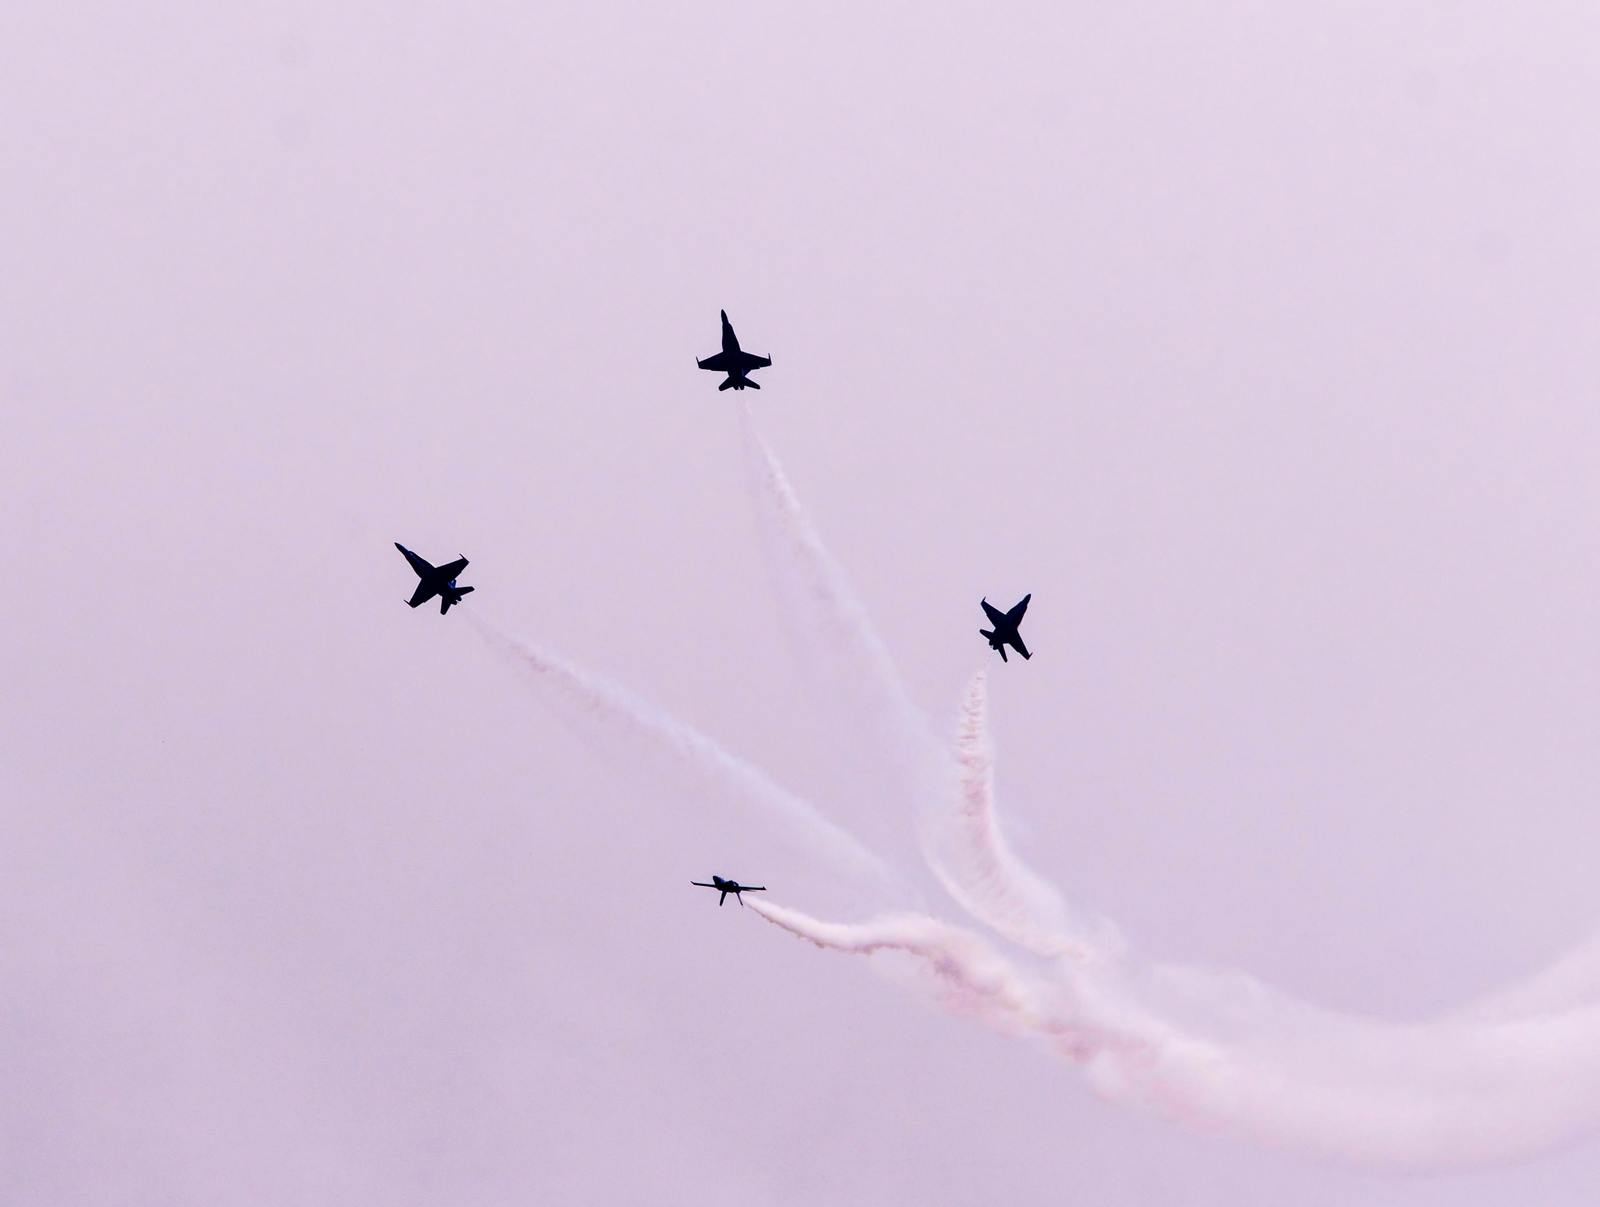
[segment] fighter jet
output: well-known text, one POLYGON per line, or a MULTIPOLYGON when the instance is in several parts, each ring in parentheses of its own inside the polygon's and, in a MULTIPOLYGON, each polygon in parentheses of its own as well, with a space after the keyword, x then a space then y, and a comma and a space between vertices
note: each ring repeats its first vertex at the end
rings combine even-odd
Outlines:
POLYGON ((719 384, 718 391, 730 389, 742 390, 746 388, 760 389, 759 384, 748 378, 748 374, 755 369, 768 366, 772 363, 770 357, 761 357, 741 350, 738 340, 724 310, 721 314, 723 352, 703 360, 697 359, 697 364, 701 369, 728 373, 726 380, 719 384))
POLYGON ((435 567, 415 553, 396 542, 396 547, 405 557, 420 579, 419 584, 408 602, 410 607, 416 608, 436 595, 441 597, 441 615, 446 614, 452 605, 461 603, 464 595, 474 590, 472 586, 458 587, 455 578, 470 564, 465 556, 443 566, 435 567))
POLYGON ((743 905, 741 893, 747 891, 766 891, 764 886, 748 886, 740 885, 736 880, 726 879, 713 875, 713 883, 695 882, 690 883, 695 886, 716 888, 719 892, 719 906, 725 904, 725 898, 730 893, 735 895, 741 906, 743 905))
POLYGON ((1007 612, 1002 613, 983 599, 981 605, 994 629, 979 629, 981 635, 987 638, 991 647, 1000 653, 1003 661, 1008 661, 1005 646, 1008 642, 1025 659, 1030 659, 1031 655, 1020 637, 1019 626, 1031 598, 1031 592, 1007 612))

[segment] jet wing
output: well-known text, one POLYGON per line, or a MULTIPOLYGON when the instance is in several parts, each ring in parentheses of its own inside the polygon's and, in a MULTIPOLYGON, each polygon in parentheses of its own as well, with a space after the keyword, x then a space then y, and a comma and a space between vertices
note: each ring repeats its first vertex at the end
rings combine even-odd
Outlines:
POLYGON ((747 371, 768 366, 772 363, 769 358, 741 351, 732 354, 737 360, 740 367, 747 371))
POLYGON ((986 600, 982 600, 981 605, 991 624, 997 626, 1003 625, 1007 617, 992 605, 988 604, 986 600))
POLYGON ((703 360, 697 359, 697 364, 701 369, 719 372, 731 372, 734 366, 732 355, 724 351, 703 360))
POLYGON ((396 542, 396 547, 405 557, 416 574, 425 577, 433 571, 432 565, 415 553, 396 542))
POLYGON ((413 595, 408 602, 408 607, 415 608, 430 599, 435 593, 435 589, 424 581, 419 583, 413 595))
POLYGON ((1021 655, 1025 659, 1031 658, 1031 655, 1021 638, 1018 636, 1010 639, 1011 644, 1021 655))
POLYGON ((435 575, 444 581, 452 581, 469 565, 469 559, 462 558, 437 568, 435 575))
POLYGON ((1021 621, 1028 607, 1031 597, 1031 593, 1027 595, 1006 614, 1006 619, 1014 624, 1021 621))

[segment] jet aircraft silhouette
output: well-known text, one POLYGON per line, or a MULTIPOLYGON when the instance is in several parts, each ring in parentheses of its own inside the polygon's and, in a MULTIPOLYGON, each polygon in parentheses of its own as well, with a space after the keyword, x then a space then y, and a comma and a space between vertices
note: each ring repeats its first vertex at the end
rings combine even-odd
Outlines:
POLYGON ((464 556, 448 564, 436 567, 396 541, 395 546, 405 557, 420 579, 419 584, 408 602, 409 607, 416 608, 436 595, 441 597, 441 615, 446 614, 452 605, 461 603, 464 595, 474 590, 472 586, 460 587, 456 586, 456 577, 470 564, 464 556))
POLYGON ((1032 657, 1023 642, 1018 630, 1031 598, 1031 592, 1007 612, 1002 613, 983 599, 981 605, 990 622, 994 626, 992 630, 980 629, 980 634, 988 639, 991 648, 999 652, 1003 661, 1008 661, 1005 646, 1008 642, 1025 660, 1032 657))
POLYGON ((762 357, 742 351, 725 311, 721 312, 722 352, 703 360, 697 359, 697 364, 701 369, 728 373, 726 380, 719 384, 718 391, 730 389, 742 390, 746 388, 760 389, 759 384, 747 377, 754 369, 768 366, 772 363, 770 357, 762 357))
POLYGON ((711 887, 719 890, 719 906, 725 904, 725 898, 730 893, 734 894, 740 905, 743 905, 741 893, 747 891, 766 891, 764 886, 750 886, 740 885, 736 880, 726 879, 713 875, 713 883, 691 882, 692 886, 711 887))

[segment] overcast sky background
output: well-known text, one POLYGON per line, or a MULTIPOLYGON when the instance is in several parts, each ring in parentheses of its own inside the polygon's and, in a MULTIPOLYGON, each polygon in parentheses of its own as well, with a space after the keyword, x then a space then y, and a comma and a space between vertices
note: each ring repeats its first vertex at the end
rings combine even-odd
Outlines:
POLYGON ((1028 859, 1158 957, 1245 969, 1325 1006, 1418 1018, 1537 969, 1594 927, 1600 649, 1592 349, 1600 305, 1600 175, 1594 167, 1600 24, 1592 4, 435 5, 342 3, 17 5, 0 18, 0 539, 11 582, 0 599, 0 1199, 18 1204, 934 1203, 1461 1205, 1593 1203, 1600 1144, 1485 1173, 1419 1179, 1358 1174, 1183 1131, 1094 1099, 1073 1069, 927 1006, 851 958, 813 949, 685 885, 713 871, 764 881, 761 829, 639 775, 553 714, 460 620, 402 606, 414 583, 393 540, 438 561, 469 555, 470 609, 627 683, 874 835, 895 829, 828 744, 832 728, 791 659, 746 484, 736 400, 691 361, 716 350, 719 307, 772 366, 744 396, 930 716, 951 727, 966 677, 986 660, 977 601, 1034 596, 1025 632, 1036 657, 991 675, 1002 806, 1028 859))

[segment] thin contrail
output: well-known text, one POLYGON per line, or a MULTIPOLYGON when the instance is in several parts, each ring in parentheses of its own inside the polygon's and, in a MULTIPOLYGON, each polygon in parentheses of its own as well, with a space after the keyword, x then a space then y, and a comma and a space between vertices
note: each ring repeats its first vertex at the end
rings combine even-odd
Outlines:
POLYGON ((839 566, 806 515, 776 455, 757 430, 747 403, 741 405, 742 429, 753 455, 759 494, 792 550, 808 591, 816 605, 812 617, 824 623, 829 646, 844 650, 846 659, 858 678, 864 667, 868 681, 897 712, 920 719, 920 715, 907 696, 893 660, 839 566))
POLYGON ((776 784, 760 770, 726 750, 699 731, 665 713, 622 688, 547 651, 511 637, 475 614, 469 614, 477 631, 492 646, 550 690, 562 703, 621 735, 637 749, 642 746, 662 752, 723 787, 732 798, 756 806, 781 821, 796 838, 828 862, 835 870, 885 886, 898 885, 899 877, 849 833, 820 815, 807 801, 776 784))
POLYGON ((812 629, 813 656, 832 666, 834 702, 851 697, 878 737, 878 752, 888 754, 902 792, 919 808, 937 807, 939 794, 948 789, 949 778, 938 764, 944 753, 925 717, 913 702, 887 648, 849 582, 802 507, 776 455, 758 431, 748 405, 741 405, 741 425, 756 487, 757 503, 776 535, 777 552, 805 598, 804 619, 812 629))

